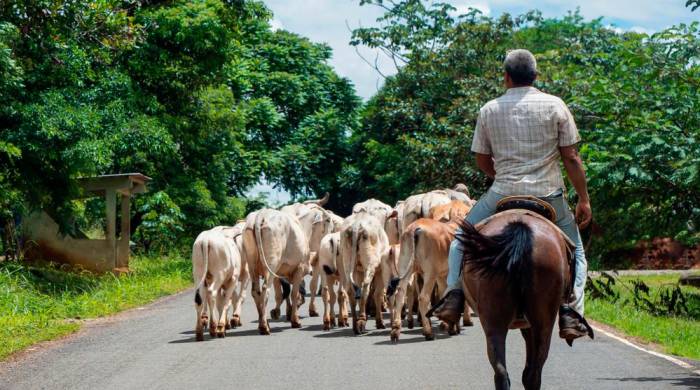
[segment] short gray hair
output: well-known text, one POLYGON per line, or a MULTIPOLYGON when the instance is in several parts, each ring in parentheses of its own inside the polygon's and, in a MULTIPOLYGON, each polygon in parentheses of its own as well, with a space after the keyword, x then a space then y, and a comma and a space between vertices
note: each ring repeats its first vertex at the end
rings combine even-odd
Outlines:
POLYGON ((504 65, 505 70, 513 81, 515 83, 521 85, 531 85, 534 81, 537 75, 537 66, 535 57, 530 51, 523 49, 518 49, 507 52, 504 65))

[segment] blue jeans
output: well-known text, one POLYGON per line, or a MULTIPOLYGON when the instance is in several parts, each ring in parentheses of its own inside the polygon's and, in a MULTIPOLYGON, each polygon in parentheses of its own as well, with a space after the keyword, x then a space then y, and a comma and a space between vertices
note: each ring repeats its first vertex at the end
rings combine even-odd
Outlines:
MULTIPOLYGON (((559 190, 547 197, 541 198, 551 204, 555 210, 557 215, 556 225, 575 243, 576 273, 574 287, 575 301, 570 303, 576 311, 584 315, 584 291, 587 273, 587 263, 581 238, 573 213, 563 197, 563 192, 559 190)), ((467 222, 475 224, 495 214, 498 201, 505 196, 489 190, 479 200, 466 217, 467 222)), ((449 270, 447 280, 448 287, 447 291, 458 288, 462 288, 461 272, 463 253, 462 244, 456 239, 451 242, 448 259, 449 270)))

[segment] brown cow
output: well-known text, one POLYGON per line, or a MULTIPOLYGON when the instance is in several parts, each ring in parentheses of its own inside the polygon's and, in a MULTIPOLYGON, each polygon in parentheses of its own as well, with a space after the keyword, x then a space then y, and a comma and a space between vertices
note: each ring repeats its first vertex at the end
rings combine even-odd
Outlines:
MULTIPOLYGON (((446 279, 448 271, 447 258, 451 241, 453 240, 457 224, 448 224, 426 218, 422 218, 409 225, 402 235, 398 270, 399 278, 392 281, 392 286, 397 284, 392 317, 392 327, 391 338, 393 342, 399 339, 401 324, 400 313, 408 290, 417 275, 422 275, 423 283, 418 299, 424 337, 428 340, 434 339, 430 321, 426 314, 430 307, 432 291, 437 283, 438 292, 440 296, 446 287, 446 279)), ((459 330, 458 326, 449 330, 449 334, 457 334, 459 330)), ((409 299, 408 305, 409 315, 411 317, 412 305, 409 299)), ((468 318, 468 309, 464 319, 468 318)))

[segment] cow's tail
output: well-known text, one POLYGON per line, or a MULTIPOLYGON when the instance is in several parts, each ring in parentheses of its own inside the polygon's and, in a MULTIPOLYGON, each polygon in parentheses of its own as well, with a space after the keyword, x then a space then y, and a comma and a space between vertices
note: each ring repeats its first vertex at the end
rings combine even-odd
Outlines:
POLYGON ((361 228, 352 225, 352 236, 351 240, 352 244, 351 255, 351 262, 348 271, 350 281, 353 287, 357 288, 355 283, 353 274, 355 270, 357 254, 358 238, 361 228))
MULTIPOLYGON (((415 259, 415 254, 418 241, 419 237, 423 230, 419 227, 413 228, 412 238, 409 242, 409 247, 410 255, 409 262, 402 275, 400 271, 396 273, 400 275, 399 276, 390 280, 389 285, 387 289, 387 295, 392 296, 401 280, 405 279, 412 271, 414 267, 415 259)), ((400 263, 399 266, 400 269, 400 263)))
POLYGON ((332 260, 331 265, 324 264, 323 267, 324 272, 328 275, 331 275, 335 273, 337 269, 337 257, 338 243, 337 243, 331 238, 329 241, 330 250, 332 251, 332 260))
POLYGON ((262 242, 262 236, 261 232, 263 221, 264 223, 262 212, 258 212, 255 219, 254 228, 257 248, 261 260, 270 274, 274 277, 282 280, 286 280, 286 278, 280 276, 273 271, 269 265, 265 257, 262 242))
POLYGON ((205 238, 201 241, 202 259, 204 267, 202 275, 199 281, 197 281, 194 300, 197 305, 202 305, 203 300, 200 294, 200 287, 206 283, 206 278, 208 271, 208 264, 209 240, 205 238))

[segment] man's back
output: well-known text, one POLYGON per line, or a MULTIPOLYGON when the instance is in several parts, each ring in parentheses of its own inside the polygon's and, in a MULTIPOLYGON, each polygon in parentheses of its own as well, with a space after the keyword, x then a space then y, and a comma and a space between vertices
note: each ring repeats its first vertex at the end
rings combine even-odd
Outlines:
POLYGON ((576 144, 580 139, 573 119, 566 105, 557 97, 543 93, 533 87, 509 88, 506 94, 489 102, 482 107, 478 120, 472 148, 474 152, 494 157, 496 175, 492 190, 503 195, 514 195, 525 194, 543 197, 549 195, 564 186, 559 164, 559 147, 576 144))

